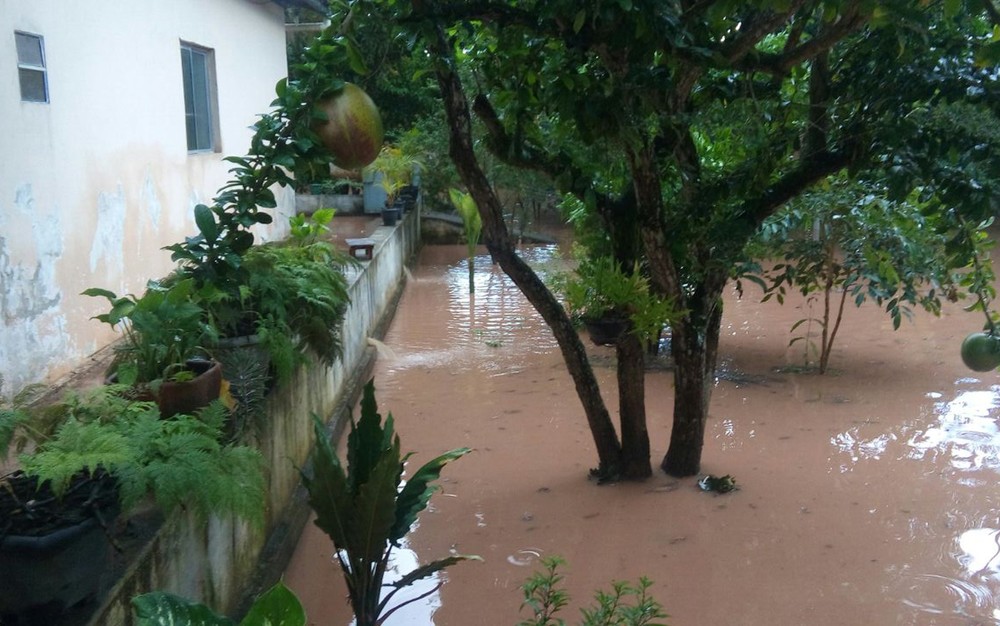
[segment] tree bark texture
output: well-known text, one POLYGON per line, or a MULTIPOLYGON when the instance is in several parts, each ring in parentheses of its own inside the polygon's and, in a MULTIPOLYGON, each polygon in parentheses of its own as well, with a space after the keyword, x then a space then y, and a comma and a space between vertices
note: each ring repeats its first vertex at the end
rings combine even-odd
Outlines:
POLYGON ((454 59, 442 33, 432 47, 442 60, 437 65, 436 74, 449 124, 450 154, 460 176, 476 203, 482 219, 484 241, 494 260, 511 279, 552 329, 583 407, 598 454, 599 464, 598 476, 611 477, 620 472, 621 446, 580 337, 561 304, 527 263, 517 254, 514 242, 503 219, 503 208, 476 159, 473 147, 469 106, 459 78, 454 69, 454 59))
POLYGON ((637 480, 649 478, 653 474, 650 459, 650 441, 646 422, 645 401, 645 372, 644 347, 641 340, 631 332, 625 332, 616 345, 620 424, 622 449, 621 474, 622 479, 637 480))
POLYGON ((697 289, 702 292, 689 300, 689 313, 673 327, 672 348, 675 365, 674 373, 675 393, 673 423, 669 447, 660 467, 669 475, 681 477, 699 474, 709 406, 714 381, 722 316, 721 294, 726 279, 715 276, 697 289))

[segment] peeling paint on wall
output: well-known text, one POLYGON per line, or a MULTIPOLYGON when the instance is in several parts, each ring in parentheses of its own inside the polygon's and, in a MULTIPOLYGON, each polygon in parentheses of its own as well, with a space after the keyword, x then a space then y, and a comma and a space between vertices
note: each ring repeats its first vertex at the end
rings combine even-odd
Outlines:
POLYGON ((162 211, 162 207, 157 192, 151 171, 147 169, 140 197, 140 202, 141 206, 145 207, 145 215, 149 220, 153 228, 154 232, 158 232, 160 228, 160 222, 162 211))
POLYGON ((120 277, 124 269, 124 257, 123 253, 124 235, 124 225, 126 213, 126 206, 125 195, 123 187, 120 183, 114 193, 102 192, 98 195, 97 205, 98 217, 90 254, 90 272, 96 272, 98 264, 102 260, 108 264, 110 273, 120 277))
POLYGON ((56 264, 63 252, 59 218, 37 214, 31 185, 21 185, 15 190, 14 206, 18 214, 30 217, 31 221, 35 255, 35 263, 12 261, 7 238, 0 237, 0 344, 0 373, 4 378, 6 391, 15 392, 24 385, 45 376, 49 362, 63 353, 69 340, 66 318, 59 311, 62 294, 56 282, 56 264))

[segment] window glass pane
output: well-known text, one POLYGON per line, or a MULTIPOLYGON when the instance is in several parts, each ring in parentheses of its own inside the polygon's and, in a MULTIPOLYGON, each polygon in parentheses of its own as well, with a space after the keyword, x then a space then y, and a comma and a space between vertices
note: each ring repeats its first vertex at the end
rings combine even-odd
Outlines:
POLYGON ((212 122, 212 96, 210 74, 211 53, 189 46, 182 46, 181 52, 184 89, 187 139, 189 151, 204 150, 212 150, 214 146, 212 122))
POLYGON ((192 81, 194 101, 194 109, 196 124, 198 149, 212 149, 210 120, 211 116, 209 86, 206 60, 208 56, 202 53, 192 52, 192 81))
POLYGON ((18 61, 21 64, 26 64, 43 67, 42 43, 41 37, 20 33, 15 33, 18 61))
POLYGON ((48 102, 45 83, 45 75, 42 71, 19 68, 19 76, 22 101, 39 102, 48 102))
POLYGON ((192 82, 191 57, 191 51, 189 48, 181 47, 182 69, 185 109, 187 145, 189 151, 198 149, 197 145, 192 82))

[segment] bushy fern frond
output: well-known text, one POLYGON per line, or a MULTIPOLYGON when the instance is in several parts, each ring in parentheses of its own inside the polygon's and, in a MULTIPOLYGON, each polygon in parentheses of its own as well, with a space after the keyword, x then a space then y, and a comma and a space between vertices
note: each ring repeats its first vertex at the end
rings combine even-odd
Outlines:
POLYGON ((74 396, 67 401, 65 422, 50 439, 40 443, 34 451, 20 457, 22 468, 44 481, 49 480, 57 496, 65 490, 73 476, 82 470, 95 471, 99 466, 117 478, 122 509, 129 510, 148 494, 152 494, 158 505, 167 513, 178 507, 190 507, 203 517, 216 513, 234 513, 258 523, 262 520, 264 505, 263 463, 259 451, 247 446, 222 443, 228 411, 221 402, 216 402, 194 415, 181 414, 163 420, 154 404, 129 400, 105 388, 84 396, 74 396))
POLYGON ((113 428, 109 429, 96 422, 83 423, 71 418, 59 430, 54 438, 38 451, 21 457, 21 463, 25 471, 38 476, 41 482, 50 481, 55 495, 61 495, 68 486, 72 477, 83 469, 92 473, 100 467, 112 472, 118 467, 131 465, 136 461, 136 450, 126 436, 120 430, 113 428))

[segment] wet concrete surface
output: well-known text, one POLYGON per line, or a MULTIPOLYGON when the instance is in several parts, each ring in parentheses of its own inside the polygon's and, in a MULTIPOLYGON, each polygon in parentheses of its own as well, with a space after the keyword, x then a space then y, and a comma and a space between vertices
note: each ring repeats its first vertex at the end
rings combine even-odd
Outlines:
MULTIPOLYGON (((416 451, 417 465, 452 447, 469 446, 476 450, 445 469, 442 485, 401 555, 404 570, 454 551, 482 555, 484 562, 459 563, 419 592, 441 589, 390 618, 386 625, 516 624, 522 618, 520 586, 545 554, 563 556, 571 604, 561 616, 573 624, 596 588, 608 589, 610 581, 648 576, 673 625, 898 624, 963 625, 1000 623, 1000 428, 1000 375, 966 370, 958 357, 962 337, 982 327, 982 317, 950 304, 939 319, 921 312, 894 333, 890 318, 874 304, 848 310, 826 376, 802 370, 804 341, 788 348, 792 323, 819 312, 819 305, 790 297, 784 306, 727 293, 720 357, 703 455, 703 473, 734 475, 740 490, 723 495, 701 492, 696 477, 678 480, 659 473, 644 483, 596 486, 586 475, 597 460, 585 419, 550 332, 508 279, 483 256, 477 257, 476 295, 468 295, 463 247, 425 247, 380 354, 375 374, 380 409, 393 412, 404 449, 416 451)), ((351 616, 330 540, 310 524, 284 578, 304 601, 312 624, 350 624, 351 616)), ((647 409, 655 466, 668 448, 673 377, 666 362, 647 374, 647 409)), ((590 347, 606 401, 617 411, 612 349, 590 347)), ((555 247, 537 247, 528 253, 540 268, 551 267, 555 247)))

